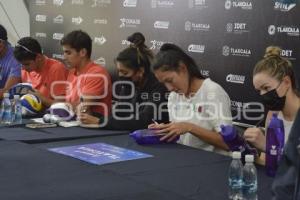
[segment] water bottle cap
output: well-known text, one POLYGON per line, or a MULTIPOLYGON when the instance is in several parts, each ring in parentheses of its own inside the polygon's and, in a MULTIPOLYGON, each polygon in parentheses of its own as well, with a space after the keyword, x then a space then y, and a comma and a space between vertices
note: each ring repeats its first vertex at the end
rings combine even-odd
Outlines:
POLYGON ((237 133, 237 131, 234 126, 230 125, 225 125, 227 126, 221 125, 221 135, 225 142, 227 141, 231 141, 232 140, 236 137, 237 133))
POLYGON ((248 162, 254 162, 254 156, 252 155, 246 155, 245 157, 245 161, 248 162))
POLYGON ((4 93, 3 96, 5 98, 9 98, 10 94, 8 93, 4 93))
POLYGON ((268 128, 283 128, 284 124, 283 126, 283 120, 279 118, 278 119, 278 115, 277 113, 273 113, 271 120, 270 120, 268 128))
POLYGON ((235 159, 241 159, 241 152, 237 151, 234 151, 232 154, 232 158, 235 159))
POLYGON ((14 99, 20 99, 20 95, 14 95, 14 99))

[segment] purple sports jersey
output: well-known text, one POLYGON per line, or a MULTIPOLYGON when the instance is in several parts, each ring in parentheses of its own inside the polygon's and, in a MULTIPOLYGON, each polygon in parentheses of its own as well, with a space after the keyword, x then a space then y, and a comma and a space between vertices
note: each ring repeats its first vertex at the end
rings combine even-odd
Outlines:
POLYGON ((0 89, 4 87, 7 80, 11 77, 21 77, 21 64, 18 63, 14 57, 13 52, 13 48, 8 42, 7 45, 7 51, 4 57, 0 57, 0 89))

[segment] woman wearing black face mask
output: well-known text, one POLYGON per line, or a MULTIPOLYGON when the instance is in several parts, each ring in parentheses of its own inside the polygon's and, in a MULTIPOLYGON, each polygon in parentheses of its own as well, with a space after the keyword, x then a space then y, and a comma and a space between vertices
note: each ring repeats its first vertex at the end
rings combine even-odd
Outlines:
POLYGON ((127 48, 120 52, 116 58, 115 62, 119 77, 118 84, 116 84, 114 97, 116 101, 112 108, 112 115, 107 118, 97 115, 94 116, 82 113, 79 117, 81 122, 88 127, 102 127, 106 129, 111 129, 134 130, 147 128, 148 125, 152 123, 152 119, 161 122, 168 122, 167 101, 167 90, 161 82, 160 84, 150 69, 151 63, 153 56, 152 52, 145 44, 145 39, 143 34, 137 32, 127 38, 131 45, 127 48))
MULTIPOLYGON (((300 95, 296 88, 296 82, 294 72, 292 68, 291 62, 280 56, 281 48, 271 46, 266 49, 266 53, 263 59, 257 63, 254 69, 253 76, 253 83, 256 90, 260 93, 263 102, 266 108, 269 111, 266 119, 265 126, 267 127, 273 112, 277 112, 279 117, 283 120, 284 124, 285 132, 285 142, 287 141, 289 133, 291 128, 297 112, 300 107, 300 95)), ((244 135, 245 139, 251 143, 260 150, 265 151, 266 139, 261 129, 255 128, 250 128, 246 130, 244 135)))

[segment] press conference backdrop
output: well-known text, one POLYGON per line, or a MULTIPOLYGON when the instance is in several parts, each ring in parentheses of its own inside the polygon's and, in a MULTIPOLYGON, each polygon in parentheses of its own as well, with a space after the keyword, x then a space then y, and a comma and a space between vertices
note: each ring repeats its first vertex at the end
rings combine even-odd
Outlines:
POLYGON ((234 121, 256 124, 261 115, 254 110, 260 108, 248 103, 260 100, 252 85, 252 71, 256 62, 262 58, 265 48, 270 45, 277 45, 283 49, 282 56, 292 61, 296 74, 300 74, 300 39, 299 34, 300 5, 299 0, 160 0, 28 0, 31 20, 31 35, 40 41, 46 54, 52 58, 63 59, 62 50, 59 42, 62 37, 69 32, 76 29, 81 29, 89 33, 93 40, 93 52, 92 57, 96 62, 106 66, 111 73, 115 75, 114 59, 118 52, 130 45, 126 40, 127 36, 137 31, 141 32, 145 35, 147 44, 156 53, 163 43, 169 42, 177 44, 196 60, 203 75, 209 77, 223 86, 231 98, 234 121))

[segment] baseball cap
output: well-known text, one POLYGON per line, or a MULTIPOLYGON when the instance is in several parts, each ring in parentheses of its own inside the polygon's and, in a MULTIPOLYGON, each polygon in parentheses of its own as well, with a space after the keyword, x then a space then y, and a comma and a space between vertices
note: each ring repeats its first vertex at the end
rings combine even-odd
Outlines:
POLYGON ((3 28, 5 27, 0 24, 0 38, 1 40, 5 40, 6 42, 7 38, 7 32, 5 28, 3 28))

